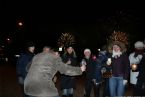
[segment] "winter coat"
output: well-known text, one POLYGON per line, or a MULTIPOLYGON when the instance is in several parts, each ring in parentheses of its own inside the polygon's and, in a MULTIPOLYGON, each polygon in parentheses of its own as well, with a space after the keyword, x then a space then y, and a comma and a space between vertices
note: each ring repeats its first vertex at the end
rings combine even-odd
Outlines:
POLYGON ((139 88, 143 88, 141 89, 145 91, 145 54, 144 54, 140 63, 139 68, 139 74, 137 78, 137 85, 139 88))
MULTIPOLYGON (((130 62, 130 66, 133 64, 135 64, 139 65, 142 58, 143 57, 142 54, 139 55, 135 57, 134 54, 135 56, 135 52, 134 52, 130 54, 129 57, 130 62)), ((131 69, 130 71, 130 83, 132 84, 136 84, 137 82, 137 77, 139 73, 139 71, 133 72, 131 69)))
POLYGON ((85 71, 86 75, 86 79, 93 80, 91 79, 96 79, 96 74, 95 76, 96 70, 96 59, 93 59, 92 57, 88 59, 84 58, 86 62, 86 73, 85 71))
POLYGON ((103 74, 103 76, 102 77, 106 79, 109 79, 107 78, 111 77, 111 73, 112 69, 111 66, 107 65, 106 63, 109 57, 110 59, 112 55, 113 54, 106 52, 108 51, 100 51, 98 55, 98 60, 99 62, 98 63, 102 65, 101 71, 103 74))
POLYGON ((81 69, 78 67, 72 67, 67 65, 63 63, 60 57, 58 57, 54 56, 51 52, 47 53, 40 53, 35 56, 34 57, 32 63, 25 80, 24 83, 24 90, 26 94, 34 96, 57 96, 58 94, 57 88, 56 88, 54 83, 53 83, 52 79, 58 70, 61 74, 71 75, 74 76, 74 75, 78 75, 82 74, 81 69))
POLYGON ((112 56, 112 61, 111 65, 112 71, 112 75, 116 77, 123 77, 123 79, 128 80, 129 74, 130 63, 129 60, 128 56, 126 54, 122 54, 120 57, 116 58, 113 58, 112 56))
POLYGON ((28 64, 30 64, 34 55, 33 53, 27 51, 22 53, 21 53, 19 58, 18 59, 16 66, 16 71, 18 76, 23 78, 24 80, 25 78, 27 73, 26 68, 28 64))
MULTIPOLYGON (((75 88, 75 77, 74 76, 62 75, 61 76, 61 89, 66 89, 75 88)), ((69 59, 71 62, 71 64, 67 64, 74 67, 78 66, 77 65, 77 57, 72 54, 69 54, 67 53, 63 55, 62 58, 62 60, 65 64, 69 59)))
POLYGON ((101 72, 102 68, 106 68, 104 69, 107 70, 106 62, 108 58, 107 54, 108 53, 104 51, 100 51, 98 55, 98 57, 96 61, 96 71, 95 69, 96 82, 98 83, 102 82, 102 77, 103 79, 102 72, 102 70, 101 72))

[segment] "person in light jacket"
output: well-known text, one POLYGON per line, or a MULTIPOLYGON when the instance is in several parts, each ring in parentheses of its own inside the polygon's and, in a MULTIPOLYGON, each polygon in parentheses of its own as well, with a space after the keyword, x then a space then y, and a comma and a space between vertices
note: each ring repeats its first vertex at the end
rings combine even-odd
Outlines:
POLYGON ((59 95, 54 83, 52 79, 58 70, 61 74, 71 75, 73 76, 77 75, 81 75, 84 70, 85 72, 85 68, 84 66, 80 67, 73 67, 66 65, 71 63, 71 61, 69 61, 65 64, 64 64, 59 56, 56 56, 54 51, 50 51, 46 53, 46 52, 39 53, 33 57, 32 63, 25 80, 24 83, 24 90, 27 95, 31 95, 37 97, 60 97, 57 95, 59 95))
POLYGON ((143 42, 139 41, 137 41, 134 45, 135 49, 134 52, 129 55, 130 65, 131 68, 130 73, 130 82, 133 86, 133 92, 134 90, 133 95, 135 96, 139 96, 137 95, 136 94, 138 90, 136 86, 137 81, 137 77, 139 73, 138 69, 136 68, 136 71, 133 67, 133 66, 137 66, 138 67, 139 64, 140 66, 140 62, 143 56, 143 52, 144 46, 143 42))

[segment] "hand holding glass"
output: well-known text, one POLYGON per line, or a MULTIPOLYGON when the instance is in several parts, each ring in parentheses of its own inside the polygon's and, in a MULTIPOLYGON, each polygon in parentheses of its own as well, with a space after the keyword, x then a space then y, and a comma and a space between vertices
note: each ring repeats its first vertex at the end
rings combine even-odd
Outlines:
POLYGON ((110 57, 109 59, 108 57, 107 64, 107 65, 111 65, 111 61, 112 62, 110 57))
POLYGON ((86 65, 86 61, 84 59, 81 61, 81 65, 86 65))
POLYGON ((82 72, 86 70, 86 66, 85 65, 81 65, 81 67, 80 67, 82 72))

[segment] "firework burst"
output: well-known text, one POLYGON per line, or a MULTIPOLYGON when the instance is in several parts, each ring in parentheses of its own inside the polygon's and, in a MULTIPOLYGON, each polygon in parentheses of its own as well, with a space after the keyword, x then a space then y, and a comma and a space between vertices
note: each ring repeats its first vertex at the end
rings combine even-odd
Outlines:
POLYGON ((114 44, 118 44, 122 49, 122 52, 126 52, 127 51, 127 47, 129 43, 128 42, 128 35, 124 32, 116 31, 118 32, 114 31, 114 33, 112 33, 107 41, 108 43, 107 42, 108 48, 108 50, 111 54, 112 52, 112 48, 114 44))
POLYGON ((109 40, 110 42, 115 41, 121 42, 125 44, 126 45, 130 44, 128 42, 128 35, 124 32, 117 31, 119 32, 116 32, 115 30, 113 34, 112 32, 112 34, 109 38, 109 40))
POLYGON ((64 47, 75 44, 75 39, 73 35, 69 33, 62 33, 62 34, 58 40, 58 46, 60 47, 64 47))

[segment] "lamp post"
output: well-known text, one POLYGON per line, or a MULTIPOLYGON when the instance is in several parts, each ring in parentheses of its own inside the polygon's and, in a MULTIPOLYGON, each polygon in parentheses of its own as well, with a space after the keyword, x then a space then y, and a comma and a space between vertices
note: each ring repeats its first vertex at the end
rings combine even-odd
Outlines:
POLYGON ((21 26, 24 24, 21 22, 19 22, 18 25, 21 26))

